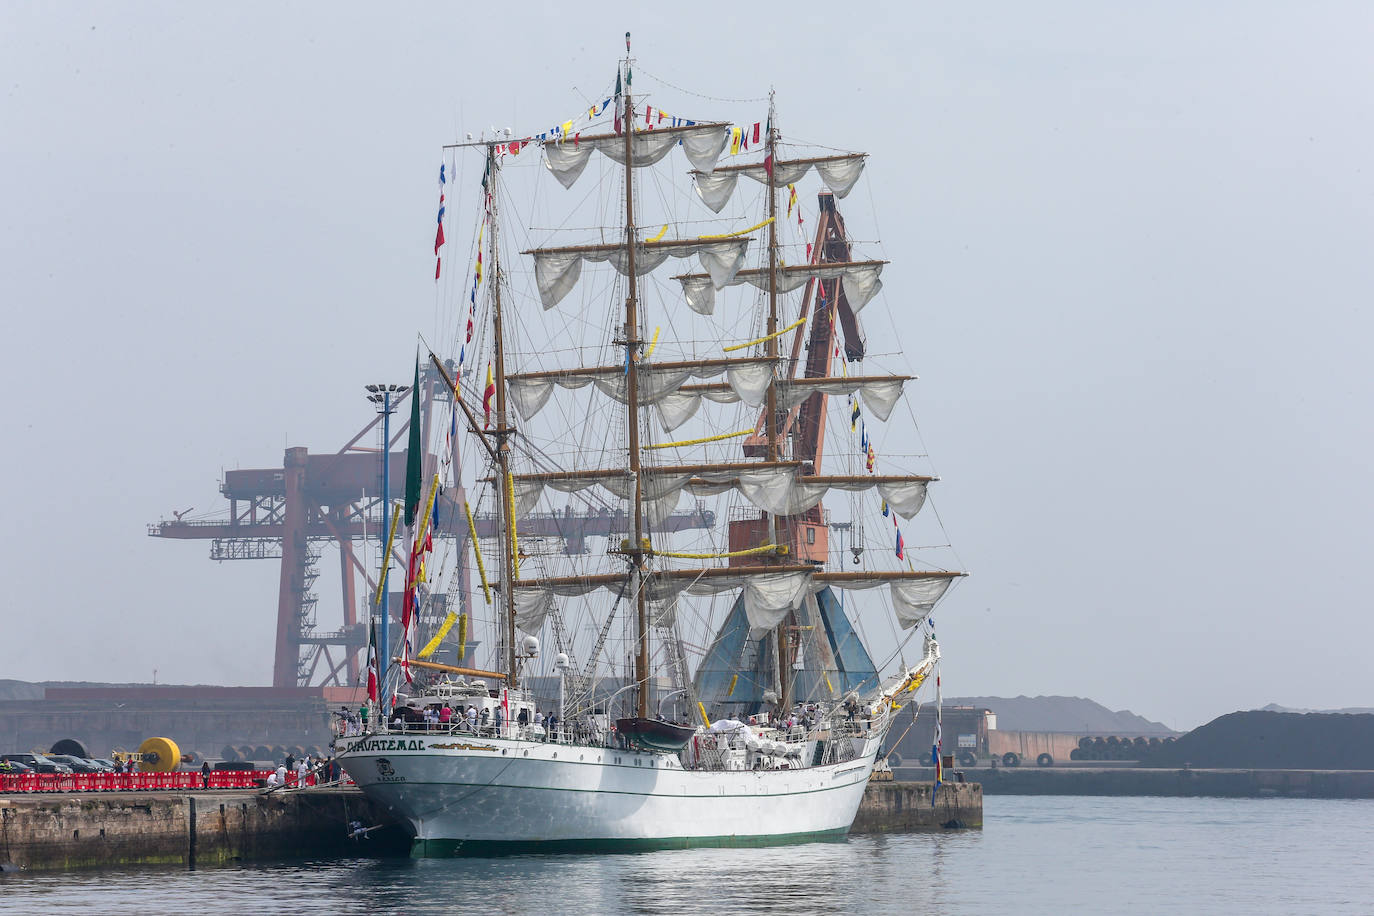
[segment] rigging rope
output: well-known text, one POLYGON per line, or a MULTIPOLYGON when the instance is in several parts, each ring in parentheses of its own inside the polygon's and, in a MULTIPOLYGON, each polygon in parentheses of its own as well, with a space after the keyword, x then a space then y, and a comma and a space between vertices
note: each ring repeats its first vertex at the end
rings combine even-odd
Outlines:
POLYGON ((807 317, 804 316, 786 327, 775 332, 747 342, 723 348, 723 352, 732 352, 751 347, 778 337, 796 328, 807 321, 807 317))
POLYGON ((393 514, 383 559, 383 569, 379 579, 375 603, 379 607, 383 595, 389 569, 392 549, 402 507, 398 503, 393 514))
POLYGON ((765 227, 774 222, 775 217, 769 217, 769 218, 755 225, 748 228, 726 233, 718 234, 700 235, 698 239, 724 239, 736 237, 744 235, 765 227))
POLYGON ((513 482, 513 475, 506 473, 506 479, 507 499, 510 524, 510 548, 513 578, 519 578, 519 561, 515 501, 513 482))
POLYGON ((755 430, 752 428, 741 431, 694 439, 663 443, 649 444, 641 447, 646 450, 685 446, 708 443, 752 434, 755 430))
POLYGON ((465 501, 464 506, 469 529, 470 537, 486 603, 490 606, 492 602, 490 589, 484 566, 483 559, 480 552, 479 543, 474 519, 469 504, 465 501))
POLYGON ((784 554, 788 552, 788 546, 771 543, 752 548, 722 553, 700 553, 672 552, 652 550, 652 555, 671 558, 686 559, 714 559, 739 557, 764 554, 769 553, 784 554))
POLYGON ((458 612, 450 611, 447 615, 442 625, 429 642, 422 648, 417 657, 423 659, 430 657, 437 649, 443 639, 458 620, 458 612))

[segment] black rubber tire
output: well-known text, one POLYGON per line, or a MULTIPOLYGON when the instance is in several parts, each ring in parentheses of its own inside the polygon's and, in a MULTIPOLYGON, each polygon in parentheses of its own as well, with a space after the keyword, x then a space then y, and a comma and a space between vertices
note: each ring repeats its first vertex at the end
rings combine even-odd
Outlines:
POLYGON ((77 739, 65 738, 56 742, 48 753, 72 756, 87 760, 89 756, 84 746, 77 739))
POLYGON ((887 755, 887 759, 889 766, 894 768, 902 766, 903 759, 899 753, 894 750, 887 755))
POLYGON ((968 767, 976 766, 977 762, 976 756, 972 751, 964 750, 958 756, 958 761, 960 765, 968 767))
POLYGON ((1075 748, 1071 750, 1070 756, 1070 760, 1077 761, 1085 759, 1084 754, 1084 750, 1081 748, 1075 748))
POLYGON ((1006 752, 1001 758, 1004 766, 1011 767, 1018 767, 1021 763, 1020 755, 1014 752, 1006 752))
POLYGON ((1050 767, 1054 765, 1054 759, 1052 755, 1048 753, 1042 753, 1038 755, 1036 762, 1039 767, 1050 767))
POLYGON ((227 745, 220 749, 221 760, 228 762, 237 762, 239 758, 237 749, 231 745, 227 745))
POLYGON ((1078 748, 1086 750, 1092 747, 1095 739, 1091 737, 1081 737, 1078 742, 1078 748))

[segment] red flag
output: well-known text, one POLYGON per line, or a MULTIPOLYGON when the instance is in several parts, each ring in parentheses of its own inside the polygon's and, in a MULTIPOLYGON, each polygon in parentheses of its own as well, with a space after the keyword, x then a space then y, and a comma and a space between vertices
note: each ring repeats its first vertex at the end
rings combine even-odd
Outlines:
POLYGON ((436 257, 436 261, 435 278, 436 282, 440 277, 441 267, 441 258, 436 257))
POLYGON ((368 648, 367 664, 368 668, 367 677, 367 695, 369 700, 375 703, 378 699, 378 693, 379 681, 378 677, 379 667, 376 639, 376 624, 374 619, 371 626, 368 648))
POLYGON ((755 122, 753 126, 753 131, 752 142, 756 145, 760 142, 761 122, 755 122))
POLYGON ((445 239, 442 222, 445 210, 444 204, 445 202, 445 195, 441 193, 437 224, 437 230, 435 242, 435 254, 437 255, 441 246, 445 243, 445 239))
POLYGON ((494 398, 496 393, 496 389, 493 376, 491 363, 489 361, 486 385, 484 390, 483 401, 483 406, 485 418, 485 427, 489 428, 491 425, 491 416, 494 398))

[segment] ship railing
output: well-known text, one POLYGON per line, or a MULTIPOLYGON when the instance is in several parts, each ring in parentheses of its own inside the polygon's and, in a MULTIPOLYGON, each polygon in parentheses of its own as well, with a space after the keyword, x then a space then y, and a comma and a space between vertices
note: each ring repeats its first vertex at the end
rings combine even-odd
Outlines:
POLYGON ((488 738, 499 738, 586 747, 610 747, 615 744, 607 731, 591 725, 562 724, 552 733, 539 725, 503 724, 499 727, 490 722, 471 725, 465 720, 455 720, 448 723, 410 722, 400 725, 389 723, 376 730, 382 733, 415 736, 434 736, 488 738))

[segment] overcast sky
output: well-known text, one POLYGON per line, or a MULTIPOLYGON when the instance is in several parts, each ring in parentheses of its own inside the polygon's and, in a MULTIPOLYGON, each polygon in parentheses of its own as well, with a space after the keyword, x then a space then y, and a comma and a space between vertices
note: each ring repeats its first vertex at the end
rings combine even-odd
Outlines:
POLYGON ((337 449, 369 418, 364 382, 408 379, 416 332, 437 327, 432 241, 439 146, 493 124, 533 133, 565 118, 612 75, 628 28, 643 72, 707 97, 754 98, 775 86, 790 134, 872 153, 866 181, 881 227, 886 305, 898 308, 919 386, 911 393, 939 473, 938 507, 971 577, 939 613, 947 694, 1078 694, 1181 727, 1273 701, 1300 707, 1374 706, 1367 661, 1374 630, 1369 584, 1374 488, 1369 475, 1374 214, 1374 82, 1368 51, 1374 8, 1364 3, 926 3, 903 4, 896 15, 840 4, 688 4, 669 20, 662 4, 350 4, 0 3, 0 277, 8 415, 0 471, 10 488, 0 549, 6 581, 0 677, 208 683, 270 684, 278 567, 271 563, 212 564, 205 543, 151 540, 144 526, 177 509, 222 514, 221 469, 280 465, 284 445, 337 449))

